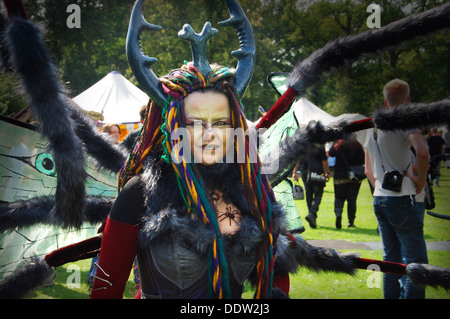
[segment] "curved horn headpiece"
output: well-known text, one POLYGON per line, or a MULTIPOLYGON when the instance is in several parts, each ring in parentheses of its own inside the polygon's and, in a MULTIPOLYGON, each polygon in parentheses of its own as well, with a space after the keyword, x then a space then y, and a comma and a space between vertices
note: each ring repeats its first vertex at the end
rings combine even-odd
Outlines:
POLYGON ((212 71, 206 55, 206 50, 207 42, 214 36, 218 33, 218 29, 212 28, 210 23, 206 22, 201 33, 199 34, 195 33, 193 29, 189 24, 185 24, 182 30, 179 31, 178 35, 180 38, 191 42, 191 47, 194 67, 203 75, 206 79, 211 71, 212 71))
POLYGON ((233 51, 232 54, 238 61, 234 78, 234 85, 241 98, 243 96, 253 74, 256 54, 254 34, 251 26, 246 16, 238 2, 235 0, 225 0, 230 13, 230 18, 225 21, 219 22, 219 25, 228 26, 233 26, 238 34, 240 45, 239 50, 233 51))
POLYGON ((142 15, 142 8, 143 0, 137 0, 133 8, 130 19, 126 42, 126 55, 130 66, 136 78, 143 88, 144 90, 156 104, 161 106, 165 105, 166 95, 163 90, 158 77, 156 76, 151 67, 157 60, 156 58, 146 56, 143 52, 140 43, 140 35, 143 30, 159 31, 163 29, 161 26, 148 23, 142 15))
MULTIPOLYGON (((143 30, 159 31, 163 27, 148 23, 142 15, 142 8, 143 0, 137 0, 132 10, 126 42, 126 49, 127 59, 136 78, 146 92, 157 105, 164 106, 167 96, 162 87, 159 79, 152 70, 151 67, 158 59, 146 56, 143 52, 140 43, 140 35, 143 30)), ((234 85, 240 97, 243 96, 252 76, 255 62, 255 43, 252 29, 250 24, 242 9, 236 0, 225 0, 231 16, 228 20, 220 22, 219 25, 234 27, 238 35, 240 43, 240 48, 231 54, 238 59, 236 70, 234 77, 234 85)), ((209 40, 218 33, 217 29, 212 28, 210 23, 206 22, 200 34, 195 33, 190 24, 185 24, 182 29, 178 34, 181 39, 191 42, 192 58, 194 65, 205 78, 210 74, 211 68, 206 56, 206 47, 209 40)))

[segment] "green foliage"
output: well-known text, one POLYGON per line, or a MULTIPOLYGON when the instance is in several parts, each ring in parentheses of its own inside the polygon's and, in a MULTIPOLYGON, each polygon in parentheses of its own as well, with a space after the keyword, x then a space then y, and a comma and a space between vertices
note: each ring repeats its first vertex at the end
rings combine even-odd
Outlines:
MULTIPOLYGON (((366 20, 369 15, 366 10, 372 0, 301 1, 293 0, 240 0, 241 4, 253 27, 257 49, 256 64, 252 81, 243 99, 246 116, 253 121, 259 117, 258 106, 269 110, 278 97, 265 80, 269 74, 277 71, 290 72, 295 64, 337 37, 359 33, 367 30, 366 20)), ((378 52, 364 55, 359 60, 324 74, 320 83, 310 88, 307 98, 333 115, 352 112, 358 112, 370 116, 376 108, 383 105, 381 90, 384 84, 396 76, 410 82, 412 102, 428 102, 440 100, 450 95, 450 51, 450 30, 446 29, 378 52)), ((69 15, 66 10, 73 0, 24 0, 25 7, 32 21, 41 22, 47 31, 46 39, 53 58, 61 73, 62 79, 74 96, 88 88, 111 71, 117 70, 138 86, 127 63, 125 53, 125 43, 129 17, 134 1, 107 0, 80 0, 76 2, 81 7, 81 28, 67 28, 66 21, 69 15)), ((152 67, 159 77, 191 58, 189 45, 176 37, 185 22, 191 24, 196 32, 200 32, 205 21, 209 21, 220 33, 210 41, 208 52, 209 62, 217 62, 224 65, 235 66, 237 61, 229 54, 240 46, 233 28, 218 26, 218 22, 229 18, 229 13, 223 0, 192 0, 188 1, 170 0, 162 1, 146 0, 144 4, 144 17, 151 23, 164 27, 163 32, 144 32, 142 36, 142 49, 149 56, 156 57, 159 61, 152 67)), ((442 4, 446 0, 423 1, 398 0, 394 1, 380 0, 382 26, 416 12, 420 12, 442 4)), ((4 93, 11 89, 5 81, 0 81, 0 93, 2 98, 1 113, 6 115, 5 105, 18 104, 20 100, 4 93)))
POLYGON ((0 114, 10 116, 15 114, 26 106, 28 102, 25 96, 20 93, 18 80, 14 77, 12 73, 7 73, 1 74, 0 72, 0 114))

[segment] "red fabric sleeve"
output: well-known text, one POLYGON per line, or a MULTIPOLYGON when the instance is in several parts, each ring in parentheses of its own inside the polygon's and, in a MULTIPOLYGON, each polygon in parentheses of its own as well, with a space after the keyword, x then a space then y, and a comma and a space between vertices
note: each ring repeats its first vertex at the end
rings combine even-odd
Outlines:
POLYGON ((132 225, 115 221, 108 217, 103 234, 98 264, 99 268, 97 269, 96 276, 91 293, 91 299, 118 299, 122 298, 126 283, 129 277, 138 247, 138 240, 140 227, 136 225, 132 225))

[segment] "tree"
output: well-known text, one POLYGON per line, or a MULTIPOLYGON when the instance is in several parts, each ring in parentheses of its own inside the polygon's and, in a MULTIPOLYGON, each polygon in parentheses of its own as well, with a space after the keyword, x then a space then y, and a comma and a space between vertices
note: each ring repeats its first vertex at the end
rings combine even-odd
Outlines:
POLYGON ((0 114, 8 116, 12 116, 25 107, 28 103, 27 97, 18 90, 19 84, 18 80, 14 76, 11 72, 6 72, 8 73, 0 74, 0 82, 1 80, 0 89, 0 114))
MULTIPOLYGON (((395 77, 402 77, 410 83, 413 101, 434 101, 447 97, 450 91, 448 84, 448 58, 449 32, 447 28, 426 37, 421 37, 378 52, 366 54, 356 61, 350 62, 323 75, 321 82, 310 88, 306 97, 333 115, 351 112, 357 112, 370 116, 376 108, 383 105, 382 88, 385 83, 395 77)), ((350 1, 346 0, 328 1, 321 0, 316 1, 279 0, 266 2, 270 6, 277 8, 274 12, 283 12, 271 19, 266 28, 276 38, 282 63, 272 63, 279 67, 279 71, 289 72, 297 62, 307 57, 314 51, 322 47, 328 42, 342 36, 355 34, 368 30, 366 20, 369 14, 365 10, 372 1, 350 1)), ((381 14, 382 26, 411 14, 429 9, 445 1, 397 1, 377 1, 382 9, 381 14)))
POLYGON ((128 67, 124 51, 129 12, 133 1, 105 0, 90 1, 86 0, 78 1, 76 5, 80 6, 81 28, 70 28, 67 24, 67 18, 71 15, 67 11, 68 6, 74 2, 70 0, 45 0, 42 6, 43 10, 38 12, 44 16, 36 16, 36 20, 42 19, 46 24, 48 44, 56 63, 60 68, 64 80, 71 92, 71 96, 75 96, 83 91, 113 70, 124 73, 128 67))
POLYGON ((116 70, 122 73, 126 73, 128 66, 125 56, 125 40, 129 14, 133 1, 103 0, 92 1, 88 0, 81 0, 76 2, 80 9, 81 28, 71 28, 67 20, 72 12, 67 12, 68 6, 73 4, 73 0, 24 0, 24 6, 31 21, 40 23, 45 33, 46 44, 49 48, 53 61, 58 68, 62 79, 68 90, 71 97, 75 96, 92 85, 111 71, 116 70))
MULTIPOLYGON (((269 110, 276 101, 277 96, 266 80, 269 73, 279 71, 290 72, 296 63, 335 38, 368 30, 366 20, 369 14, 366 10, 373 0, 311 0, 307 1, 291 0, 239 0, 253 27, 257 50, 256 63, 252 80, 243 99, 246 116, 253 121, 259 117, 258 106, 269 110)), ((412 101, 423 102, 440 100, 450 95, 450 56, 450 30, 446 29, 381 51, 364 55, 356 61, 350 62, 323 75, 321 82, 311 87, 305 97, 334 115, 351 112, 357 112, 370 116, 375 109, 382 105, 381 91, 384 84, 394 77, 403 78, 411 84, 412 101)), ((61 78, 74 97, 92 85, 111 71, 117 70, 138 86, 127 63, 125 53, 125 43, 129 17, 134 0, 76 0, 81 12, 81 28, 69 28, 67 24, 68 13, 67 8, 74 0, 23 0, 31 20, 45 25, 47 43, 55 63, 61 72, 61 78)), ((144 4, 144 16, 148 22, 163 26, 162 32, 144 32, 142 36, 142 48, 145 53, 158 59, 153 69, 159 77, 191 59, 189 44, 179 39, 177 35, 184 23, 190 23, 196 32, 200 32, 205 21, 209 21, 220 33, 209 41, 208 60, 234 67, 238 61, 230 54, 240 46, 233 28, 218 26, 218 22, 228 19, 229 13, 223 0, 192 0, 188 2, 176 0, 146 0, 144 4)), ((378 0, 381 9, 381 22, 382 26, 416 12, 420 12, 442 4, 445 0, 424 1, 396 0, 378 0)), ((2 93, 11 90, 0 80, 0 93, 4 99, 15 99, 2 93)), ((19 99, 14 103, 9 103, 8 112, 3 105, 3 114, 12 113, 10 108, 24 101, 19 99)))

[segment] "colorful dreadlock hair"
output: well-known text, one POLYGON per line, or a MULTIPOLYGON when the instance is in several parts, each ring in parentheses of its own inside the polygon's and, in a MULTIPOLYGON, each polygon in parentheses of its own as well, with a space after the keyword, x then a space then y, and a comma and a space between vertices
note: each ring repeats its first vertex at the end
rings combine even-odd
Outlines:
MULTIPOLYGON (((186 159, 179 148, 181 137, 173 138, 177 134, 171 134, 184 125, 183 98, 193 91, 210 88, 216 89, 226 94, 230 102, 232 125, 234 129, 242 128, 242 132, 246 132, 248 128, 240 99, 233 86, 229 82, 235 70, 216 65, 211 66, 212 70, 206 79, 191 63, 187 63, 179 69, 174 70, 168 75, 160 79, 164 89, 168 96, 166 103, 162 108, 154 103, 150 102, 142 129, 131 154, 120 172, 119 179, 119 191, 130 178, 141 171, 146 157, 149 153, 163 150, 163 159, 171 165, 176 175, 179 189, 188 207, 189 213, 193 212, 207 225, 214 231, 215 238, 208 251, 208 268, 210 287, 210 296, 214 298, 230 298, 230 292, 228 278, 228 267, 225 255, 223 239, 220 232, 213 202, 210 197, 210 193, 203 181, 192 159, 186 159), (176 160, 172 160, 172 156, 176 156, 176 160)), ((261 175, 261 164, 257 153, 256 144, 248 134, 241 138, 235 138, 235 148, 242 181, 251 212, 266 236, 264 246, 259 249, 256 256, 257 264, 257 277, 255 298, 269 298, 271 294, 274 262, 276 257, 278 234, 273 234, 272 204, 275 200, 272 189, 265 175, 261 175)))

